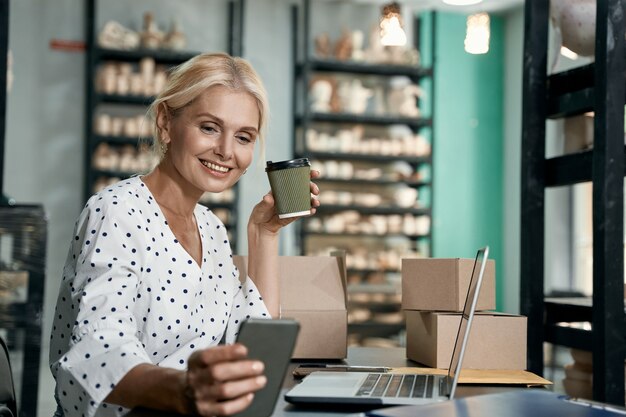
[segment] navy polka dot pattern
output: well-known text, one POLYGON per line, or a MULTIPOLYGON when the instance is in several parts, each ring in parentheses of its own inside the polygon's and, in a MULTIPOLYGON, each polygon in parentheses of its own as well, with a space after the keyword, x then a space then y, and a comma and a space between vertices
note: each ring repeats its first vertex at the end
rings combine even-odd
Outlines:
POLYGON ((185 370, 187 358, 195 350, 217 345, 221 341, 234 342, 240 322, 247 317, 270 317, 255 285, 248 277, 240 283, 238 271, 232 261, 232 255, 224 226, 214 214, 205 207, 197 205, 194 212, 202 241, 203 261, 199 266, 176 239, 153 196, 138 176, 115 184, 92 197, 86 205, 77 222, 65 266, 56 308, 50 344, 50 366, 56 381, 57 413, 67 416, 120 416, 130 411, 116 405, 107 404, 103 401, 116 384, 130 369, 142 362, 185 370))

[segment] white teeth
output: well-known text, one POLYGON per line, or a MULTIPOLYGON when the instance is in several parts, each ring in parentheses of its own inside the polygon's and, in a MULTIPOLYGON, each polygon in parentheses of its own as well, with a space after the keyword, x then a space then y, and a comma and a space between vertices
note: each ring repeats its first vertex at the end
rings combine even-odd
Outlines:
POLYGON ((214 170, 220 172, 227 172, 231 169, 229 168, 217 165, 207 161, 201 161, 203 165, 212 170, 214 170))

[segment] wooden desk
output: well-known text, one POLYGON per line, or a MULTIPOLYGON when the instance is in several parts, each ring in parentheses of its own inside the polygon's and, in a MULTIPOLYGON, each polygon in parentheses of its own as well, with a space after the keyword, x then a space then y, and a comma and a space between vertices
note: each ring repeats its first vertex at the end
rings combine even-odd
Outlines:
MULTIPOLYGON (((330 417, 363 416, 363 414, 347 408, 306 408, 289 404, 284 399, 284 393, 299 382, 292 377, 292 372, 300 363, 313 361, 300 361, 291 364, 285 377, 282 390, 276 405, 273 417, 330 417)), ((404 348, 373 348, 355 347, 348 349, 348 358, 340 363, 351 365, 362 365, 395 367, 418 366, 416 362, 406 359, 404 348)), ((508 391, 518 389, 527 389, 516 386, 493 385, 457 385, 457 397, 468 396, 508 391)), ((170 414, 145 410, 136 410, 127 415, 133 417, 157 417, 174 416, 170 414)))

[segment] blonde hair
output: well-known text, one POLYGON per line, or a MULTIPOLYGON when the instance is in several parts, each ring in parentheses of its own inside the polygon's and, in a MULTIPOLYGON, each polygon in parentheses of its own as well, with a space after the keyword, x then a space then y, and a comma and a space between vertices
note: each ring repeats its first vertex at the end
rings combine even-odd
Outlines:
POLYGON ((160 130, 157 124, 157 115, 163 105, 170 115, 175 116, 207 89, 216 85, 221 85, 228 88, 249 93, 255 98, 259 111, 258 140, 259 138, 261 160, 264 160, 265 148, 265 132, 269 115, 269 107, 266 90, 259 76, 248 61, 242 58, 234 57, 224 53, 205 53, 196 56, 171 70, 165 88, 156 98, 148 109, 148 113, 151 118, 153 137, 152 148, 161 160, 164 154, 160 134, 160 130))

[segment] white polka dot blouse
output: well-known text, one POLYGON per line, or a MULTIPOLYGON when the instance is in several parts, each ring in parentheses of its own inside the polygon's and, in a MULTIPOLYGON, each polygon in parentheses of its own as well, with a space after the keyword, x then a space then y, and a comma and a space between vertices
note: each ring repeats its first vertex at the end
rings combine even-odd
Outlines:
POLYGON ((201 237, 203 254, 202 264, 198 265, 177 240, 153 196, 138 176, 115 184, 95 195, 88 201, 77 222, 63 273, 51 335, 50 352, 50 366, 56 381, 57 415, 72 416, 121 416, 130 410, 103 402, 117 382, 132 368, 142 362, 185 370, 187 358, 195 350, 217 345, 222 339, 227 343, 234 342, 241 320, 251 317, 270 317, 269 313, 256 287, 248 276, 241 285, 238 271, 232 262, 232 254, 224 225, 209 209, 198 204, 194 211, 201 237))

